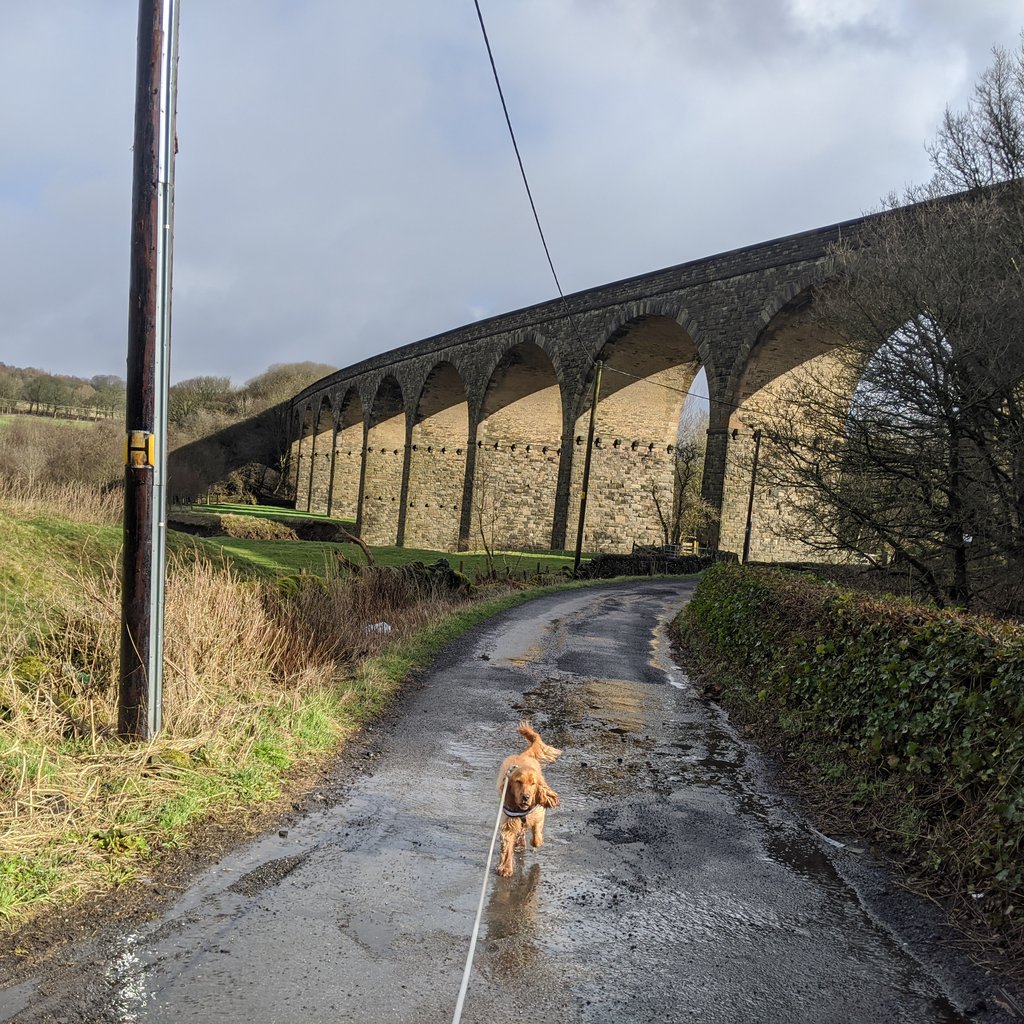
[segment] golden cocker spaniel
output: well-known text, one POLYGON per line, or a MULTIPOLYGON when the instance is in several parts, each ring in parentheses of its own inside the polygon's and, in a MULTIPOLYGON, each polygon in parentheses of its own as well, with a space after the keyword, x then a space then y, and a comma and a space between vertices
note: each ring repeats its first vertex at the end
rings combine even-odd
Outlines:
POLYGON ((507 756, 502 763, 497 780, 497 788, 500 795, 504 787, 503 818, 500 830, 501 840, 501 855, 496 871, 501 877, 510 877, 514 870, 514 854, 516 849, 525 849, 527 830, 532 830, 532 846, 538 849, 543 843, 543 833, 546 808, 558 807, 558 795, 546 784, 540 764, 553 762, 562 751, 544 743, 539 734, 526 722, 521 722, 518 731, 530 744, 521 754, 507 756), (505 788, 506 776, 509 782, 505 788))

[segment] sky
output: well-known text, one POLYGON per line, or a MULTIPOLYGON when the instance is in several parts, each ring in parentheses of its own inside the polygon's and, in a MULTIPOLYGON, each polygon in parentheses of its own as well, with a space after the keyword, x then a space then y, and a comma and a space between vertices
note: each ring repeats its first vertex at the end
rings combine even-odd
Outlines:
MULTIPOLYGON (((171 379, 211 374, 242 384, 275 363, 313 360, 341 368, 377 353, 556 295, 511 147, 472 0, 181 0, 171 379)), ((567 293, 860 215, 877 208, 884 196, 930 177, 926 150, 947 105, 963 108, 995 45, 1018 47, 1024 12, 1017 0, 480 0, 514 127, 558 275, 567 293)), ((125 372, 137 2, 125 0, 1 0, 0 16, 0 362, 81 376, 125 372)))

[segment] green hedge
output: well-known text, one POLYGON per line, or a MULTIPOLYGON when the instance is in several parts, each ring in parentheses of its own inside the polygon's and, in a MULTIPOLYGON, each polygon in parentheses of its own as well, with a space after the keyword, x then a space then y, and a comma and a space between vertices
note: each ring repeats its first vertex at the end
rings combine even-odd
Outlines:
POLYGON ((787 751, 848 803, 869 811, 885 837, 924 870, 962 894, 970 894, 991 923, 1024 925, 1024 664, 1023 626, 851 593, 809 576, 719 564, 704 575, 689 606, 677 618, 677 630, 702 667, 716 666, 724 701, 776 736, 787 751))

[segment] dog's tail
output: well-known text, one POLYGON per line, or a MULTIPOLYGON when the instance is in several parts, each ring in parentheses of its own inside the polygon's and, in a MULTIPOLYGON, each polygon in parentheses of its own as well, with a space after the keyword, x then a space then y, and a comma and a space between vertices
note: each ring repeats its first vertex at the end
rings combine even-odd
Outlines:
POLYGON ((518 732, 531 744, 524 753, 530 754, 539 761, 547 763, 553 762, 561 753, 560 749, 546 744, 528 722, 524 721, 519 724, 518 732))

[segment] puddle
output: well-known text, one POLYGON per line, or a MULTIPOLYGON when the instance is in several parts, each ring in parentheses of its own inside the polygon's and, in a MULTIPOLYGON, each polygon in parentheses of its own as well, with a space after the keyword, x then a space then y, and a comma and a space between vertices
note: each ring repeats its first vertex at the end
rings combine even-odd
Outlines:
POLYGON ((522 856, 517 854, 515 874, 511 878, 494 880, 485 910, 486 933, 485 938, 487 942, 531 934, 536 929, 539 906, 539 887, 541 879, 541 865, 537 862, 524 866, 522 856))
POLYGON ((408 928, 397 925, 391 920, 385 921, 364 916, 358 919, 343 917, 338 920, 338 927, 343 930, 361 947, 376 957, 383 957, 393 953, 398 938, 408 933, 408 928))
POLYGON ((475 738, 472 742, 456 739, 449 740, 446 744, 446 751, 453 765, 459 764, 473 775, 482 770, 497 770, 498 763, 495 759, 494 741, 485 734, 495 732, 494 726, 476 723, 473 731, 480 739, 475 738))
POLYGON ((522 667, 542 661, 545 653, 543 647, 538 644, 533 644, 525 652, 500 659, 498 663, 512 665, 518 667, 522 667))
POLYGON ((29 1006, 38 988, 38 981, 34 979, 30 980, 0 991, 0 1019, 8 1020, 29 1006))
POLYGON ((110 1002, 120 1024, 136 1024, 145 1011, 148 1000, 146 977, 151 961, 143 958, 140 948, 141 940, 139 934, 131 933, 122 940, 121 949, 113 956, 104 978, 113 990, 110 1002))
POLYGON ((834 866, 827 856, 809 835, 780 830, 766 833, 764 840, 765 853, 769 859, 804 877, 818 881, 823 881, 838 888, 845 886, 834 866))

